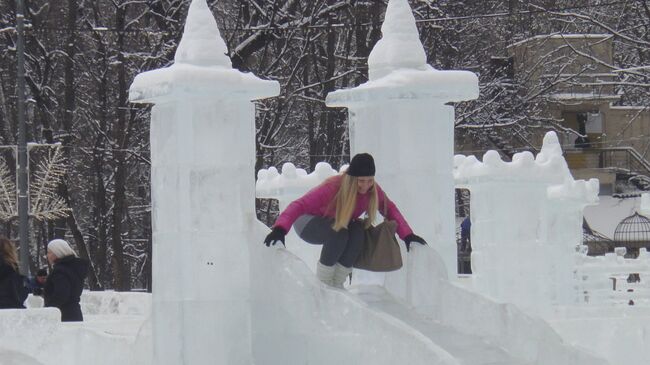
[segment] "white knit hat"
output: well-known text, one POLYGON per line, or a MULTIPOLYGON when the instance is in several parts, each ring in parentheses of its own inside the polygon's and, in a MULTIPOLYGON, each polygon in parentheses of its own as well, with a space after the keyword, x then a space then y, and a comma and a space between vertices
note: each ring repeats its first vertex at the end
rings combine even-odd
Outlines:
POLYGON ((60 239, 54 239, 48 243, 47 248, 49 250, 58 258, 60 258, 72 255, 76 256, 76 254, 70 246, 66 240, 60 239))

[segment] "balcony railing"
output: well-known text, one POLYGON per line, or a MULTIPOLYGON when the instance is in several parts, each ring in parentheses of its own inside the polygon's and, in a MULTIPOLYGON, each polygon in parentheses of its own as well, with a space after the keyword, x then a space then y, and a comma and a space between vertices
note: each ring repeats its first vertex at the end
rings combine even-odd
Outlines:
POLYGON ((565 151, 567 160, 571 168, 607 168, 633 175, 631 179, 641 179, 650 182, 650 163, 637 151, 632 147, 604 147, 600 148, 568 149, 565 151), (584 156, 580 161, 576 161, 576 156, 584 156))

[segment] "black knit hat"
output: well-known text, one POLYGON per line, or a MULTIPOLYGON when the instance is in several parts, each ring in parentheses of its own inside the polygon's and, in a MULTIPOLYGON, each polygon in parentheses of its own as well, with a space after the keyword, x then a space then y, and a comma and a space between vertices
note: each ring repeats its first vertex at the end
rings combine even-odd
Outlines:
POLYGON ((354 156, 351 161, 347 170, 347 174, 351 176, 357 177, 370 176, 375 176, 375 166, 373 157, 367 153, 359 153, 354 156))

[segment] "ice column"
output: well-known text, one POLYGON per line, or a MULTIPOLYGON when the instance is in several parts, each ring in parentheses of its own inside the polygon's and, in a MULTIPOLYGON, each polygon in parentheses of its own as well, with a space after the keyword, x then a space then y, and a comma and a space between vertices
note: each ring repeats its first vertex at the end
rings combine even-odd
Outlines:
POLYGON ((576 292, 574 253, 582 241, 582 211, 586 205, 597 202, 598 180, 574 181, 568 169, 555 133, 550 131, 545 137, 542 149, 535 159, 529 151, 515 154, 511 162, 503 162, 496 151, 487 151, 481 163, 473 156, 455 156, 455 173, 459 187, 469 188, 471 192, 470 203, 472 227, 472 269, 475 288, 482 293, 499 301, 515 303, 528 309, 541 310, 552 304, 566 304, 577 301, 576 292))
POLYGON ((367 152, 375 156, 377 167, 377 180, 402 211, 416 233, 425 238, 442 257, 450 278, 456 276, 456 250, 454 226, 454 183, 452 174, 454 143, 454 108, 445 103, 474 99, 478 97, 478 79, 474 73, 462 71, 438 71, 426 63, 426 56, 420 41, 413 14, 406 0, 391 0, 388 4, 382 29, 383 37, 374 47, 369 57, 369 81, 353 89, 335 91, 327 96, 326 103, 332 107, 347 107, 349 112, 349 129, 352 153, 367 152))
POLYGON ((260 237, 251 237, 252 227, 256 225, 253 176, 255 155, 254 99, 276 95, 279 91, 279 84, 233 70, 215 20, 205 0, 194 0, 190 5, 183 36, 178 47, 173 66, 139 74, 131 85, 130 98, 133 103, 155 103, 151 113, 151 159, 153 242, 153 294, 152 313, 154 364, 251 364, 251 355, 249 265, 249 243, 260 237))

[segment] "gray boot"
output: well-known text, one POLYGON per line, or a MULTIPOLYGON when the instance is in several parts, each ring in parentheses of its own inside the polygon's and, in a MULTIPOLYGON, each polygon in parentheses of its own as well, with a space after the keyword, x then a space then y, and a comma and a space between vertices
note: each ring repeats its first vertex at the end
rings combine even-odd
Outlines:
POLYGON ((316 271, 316 275, 319 280, 324 283, 330 286, 332 286, 335 272, 335 266, 327 266, 318 261, 316 271))
POLYGON ((348 276, 350 275, 352 271, 352 267, 346 267, 340 264, 341 263, 337 263, 334 265, 335 271, 334 269, 333 282, 333 286, 340 289, 344 289, 344 284, 348 276))

